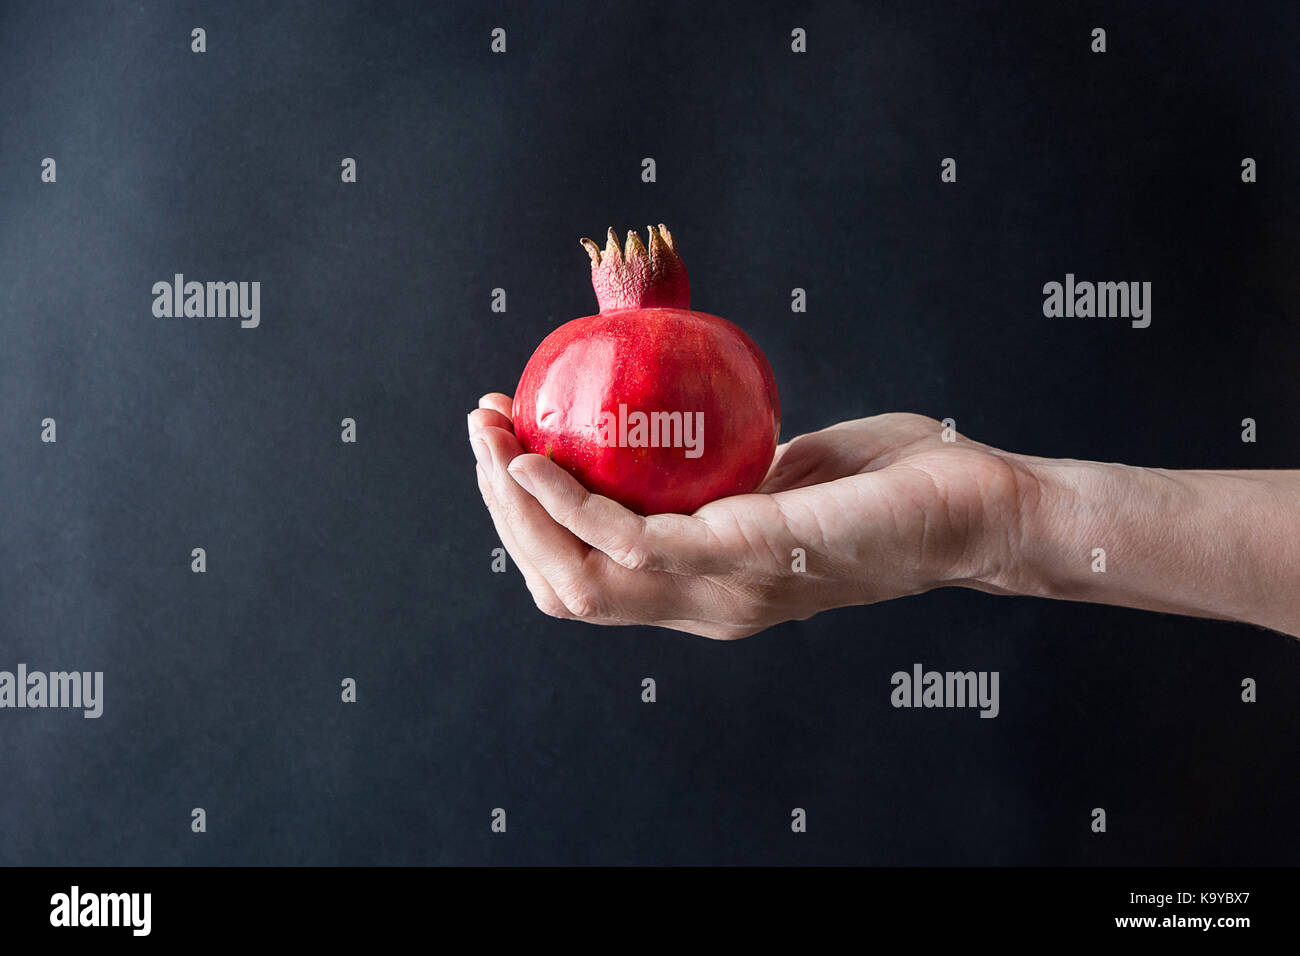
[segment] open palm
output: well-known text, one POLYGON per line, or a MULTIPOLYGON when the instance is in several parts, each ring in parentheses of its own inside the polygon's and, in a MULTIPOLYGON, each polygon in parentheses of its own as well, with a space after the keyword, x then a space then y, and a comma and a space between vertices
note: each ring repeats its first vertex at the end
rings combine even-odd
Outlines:
POLYGON ((780 446, 767 478, 757 492, 718 500, 692 514, 639 516, 607 498, 588 492, 564 470, 542 456, 525 454, 512 430, 510 397, 493 392, 468 416, 481 490, 502 542, 520 569, 539 608, 550 615, 602 624, 651 624, 720 639, 742 638, 781 621, 805 618, 832 607, 873 602, 985 577, 989 528, 1012 529, 1022 476, 1009 458, 964 438, 946 441, 942 424, 924 416, 897 413, 850 421, 798 437, 780 446))

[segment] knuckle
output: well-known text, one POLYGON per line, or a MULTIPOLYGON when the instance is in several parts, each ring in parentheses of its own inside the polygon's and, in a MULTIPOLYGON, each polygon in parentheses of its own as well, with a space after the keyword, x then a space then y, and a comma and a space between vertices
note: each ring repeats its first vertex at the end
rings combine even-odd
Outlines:
POLYGON ((542 613, 553 618, 566 618, 570 616, 568 608, 554 593, 546 589, 536 588, 530 585, 529 589, 535 604, 542 613))
POLYGON ((606 552, 612 560, 626 569, 633 571, 657 571, 663 569, 663 563, 655 553, 646 517, 639 517, 639 523, 633 528, 621 529, 616 536, 622 540, 606 552))
POLYGON ((593 518, 590 514, 587 503, 591 501, 591 493, 584 489, 569 501, 566 501, 556 509, 555 520, 574 533, 586 525, 593 523, 593 518))
POLYGON ((602 602, 600 597, 592 587, 584 582, 576 582, 567 586, 557 594, 571 616, 585 621, 602 617, 602 602))
POLYGON ((572 527, 581 520, 588 502, 592 495, 583 488, 575 493, 572 498, 561 502, 557 505, 554 517, 565 527, 572 527))
POLYGON ((614 548, 608 555, 618 564, 624 568, 633 571, 652 570, 652 562, 649 554, 643 547, 632 545, 634 546, 614 548))
POLYGON ((535 603, 541 612, 550 617, 558 619, 569 619, 571 615, 567 607, 559 600, 553 596, 548 596, 541 598, 535 598, 535 603))

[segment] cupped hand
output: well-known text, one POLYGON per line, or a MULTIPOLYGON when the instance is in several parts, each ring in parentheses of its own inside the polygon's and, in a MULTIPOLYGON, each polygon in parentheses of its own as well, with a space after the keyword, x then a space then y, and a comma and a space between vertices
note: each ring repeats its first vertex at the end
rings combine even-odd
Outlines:
POLYGON ((642 517, 603 496, 590 493, 552 460, 524 452, 513 432, 510 396, 492 392, 467 419, 480 488, 504 547, 521 571, 538 608, 552 616, 596 623, 657 625, 721 640, 747 636, 786 620, 805 619, 827 608, 876 602, 952 584, 982 587, 1014 547, 1029 476, 1013 457, 950 432, 946 442, 942 423, 924 416, 894 413, 840 423, 780 445, 765 481, 755 493, 716 500, 690 515, 664 514, 642 517))

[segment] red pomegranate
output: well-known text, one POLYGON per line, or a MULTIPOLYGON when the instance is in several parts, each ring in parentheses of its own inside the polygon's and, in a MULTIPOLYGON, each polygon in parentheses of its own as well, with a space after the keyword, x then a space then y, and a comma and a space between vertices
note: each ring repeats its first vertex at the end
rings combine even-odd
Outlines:
POLYGON ((574 475, 588 490, 608 497, 641 514, 690 513, 714 499, 755 491, 771 464, 779 434, 779 401, 773 373, 764 354, 740 328, 723 318, 689 309, 689 279, 670 232, 662 224, 649 228, 649 249, 630 230, 622 253, 612 227, 603 251, 590 239, 580 240, 590 256, 599 314, 569 321, 546 337, 528 362, 514 396, 513 415, 516 434, 526 451, 546 455, 574 475))

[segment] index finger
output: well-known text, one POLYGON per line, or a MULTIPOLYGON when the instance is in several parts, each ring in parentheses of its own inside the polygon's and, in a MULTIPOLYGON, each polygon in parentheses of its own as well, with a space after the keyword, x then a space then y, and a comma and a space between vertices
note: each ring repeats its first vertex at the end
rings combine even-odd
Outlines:
POLYGON ((525 453, 509 463, 508 470, 523 489, 533 496, 555 521, 586 543, 628 570, 664 571, 677 574, 706 573, 717 565, 719 551, 710 528, 702 521, 687 515, 662 514, 645 517, 636 514, 609 498, 590 492, 566 471, 543 456, 525 453))
POLYGON ((513 409, 513 398, 502 393, 496 392, 483 395, 479 400, 479 408, 491 409, 499 413, 508 419, 512 419, 513 409))

